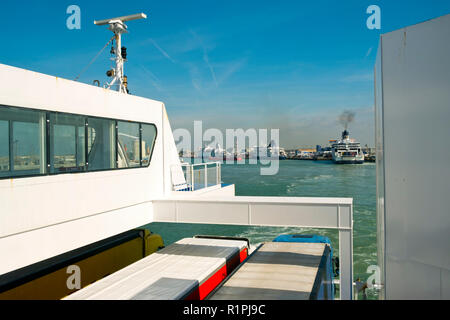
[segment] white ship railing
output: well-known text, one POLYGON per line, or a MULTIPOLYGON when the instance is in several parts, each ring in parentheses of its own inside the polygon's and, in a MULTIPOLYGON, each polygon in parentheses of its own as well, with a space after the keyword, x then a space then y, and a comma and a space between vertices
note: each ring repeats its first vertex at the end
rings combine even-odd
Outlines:
POLYGON ((191 164, 189 163, 181 163, 182 168, 186 183, 181 185, 173 185, 173 191, 194 191, 214 186, 221 185, 221 162, 208 162, 206 163, 191 164))
POLYGON ((337 230, 339 235, 339 258, 340 268, 339 283, 339 292, 340 299, 349 300, 353 299, 353 200, 349 198, 312 198, 290 197, 245 197, 241 196, 219 197, 192 197, 185 193, 178 193, 181 195, 153 201, 154 215, 155 222, 244 225, 286 227, 316 228, 337 230))

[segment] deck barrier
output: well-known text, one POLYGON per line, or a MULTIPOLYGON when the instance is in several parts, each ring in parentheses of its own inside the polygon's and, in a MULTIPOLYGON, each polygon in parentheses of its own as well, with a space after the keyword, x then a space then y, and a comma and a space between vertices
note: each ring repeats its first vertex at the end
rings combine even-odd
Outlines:
POLYGON ((353 295, 353 198, 311 198, 289 197, 243 197, 239 196, 229 197, 193 197, 183 196, 173 197, 153 201, 154 222, 161 222, 242 225, 317 228, 339 230, 339 244, 340 276, 339 283, 340 299, 351 300, 353 295))
POLYGON ((181 163, 182 168, 186 183, 181 185, 173 185, 173 191, 193 191, 206 188, 213 186, 220 185, 221 183, 221 162, 208 162, 206 163, 191 164, 189 163, 181 163))

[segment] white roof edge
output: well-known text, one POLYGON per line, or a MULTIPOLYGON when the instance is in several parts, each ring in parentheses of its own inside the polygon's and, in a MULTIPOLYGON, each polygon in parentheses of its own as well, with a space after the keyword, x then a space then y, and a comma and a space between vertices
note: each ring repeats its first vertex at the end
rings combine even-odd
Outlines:
POLYGON ((265 204, 263 203, 272 204, 276 203, 279 204, 316 204, 320 205, 325 204, 330 204, 337 205, 335 204, 349 205, 353 204, 353 198, 337 198, 315 197, 273 197, 251 196, 242 196, 216 197, 218 196, 210 197, 204 197, 206 196, 199 197, 186 194, 185 196, 181 195, 173 195, 168 197, 152 200, 155 201, 178 201, 201 202, 224 202, 247 203, 252 202, 250 203, 265 204))
MULTIPOLYGON (((123 95, 124 94, 119 92, 101 87, 96 86, 92 84, 77 81, 64 78, 57 76, 51 75, 36 71, 13 66, 0 63, 0 73, 2 68, 13 70, 15 69, 18 72, 26 72, 31 74, 35 74, 37 76, 43 77, 47 77, 48 79, 52 78, 59 81, 66 81, 72 84, 76 84, 81 86, 103 91, 104 93, 111 94, 123 95)), ((150 98, 134 95, 127 95, 127 96, 139 99, 144 99, 163 104, 163 101, 155 100, 150 98)))

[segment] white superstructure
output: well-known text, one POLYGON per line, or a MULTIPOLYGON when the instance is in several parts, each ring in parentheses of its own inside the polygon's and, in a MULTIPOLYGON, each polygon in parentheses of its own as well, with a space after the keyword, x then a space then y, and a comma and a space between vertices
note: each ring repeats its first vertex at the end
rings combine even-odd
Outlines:
MULTIPOLYGON (((156 101, 4 65, 0 65, 0 138, 3 145, 10 145, 10 152, 1 158, 4 164, 0 173, 0 253, 5 257, 0 264, 0 274, 4 273, 146 224, 152 220, 154 210, 151 201, 172 192, 172 185, 185 183, 164 104, 156 101), (145 152, 142 152, 142 164, 119 165, 127 158, 119 156, 121 141, 126 142, 121 136, 122 125, 124 134, 135 128, 138 136, 140 124, 145 135, 147 126, 152 128, 145 152), (69 153, 77 156, 78 164, 59 163, 57 146, 73 144, 74 148, 66 148, 59 153, 68 159, 69 153), (67 134, 76 130, 79 139, 87 130, 87 143, 67 134), (89 149, 86 156, 85 148, 89 149)), ((129 158, 139 158, 138 150, 130 142, 127 148, 129 158)))

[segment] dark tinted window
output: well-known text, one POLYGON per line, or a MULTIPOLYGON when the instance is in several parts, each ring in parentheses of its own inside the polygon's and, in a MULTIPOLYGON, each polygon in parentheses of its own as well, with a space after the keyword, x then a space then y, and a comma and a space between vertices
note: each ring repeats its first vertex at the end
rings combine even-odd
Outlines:
POLYGON ((110 169, 116 168, 116 161, 115 156, 116 152, 115 125, 115 121, 111 120, 95 118, 88 118, 88 171, 110 169))
POLYGON ((0 177, 12 177, 71 172, 78 172, 138 167, 149 165, 156 137, 156 127, 150 124, 98 118, 55 112, 47 112, 0 105, 0 177))
POLYGON ((50 148, 51 154, 50 158, 51 170, 52 173, 64 172, 83 171, 85 167, 85 117, 54 113, 50 114, 50 148))
POLYGON ((45 142, 46 121, 45 114, 46 113, 32 110, 25 110, 0 106, 0 129, 1 135, 0 139, 2 144, 0 148, 0 176, 16 176, 41 174, 46 173, 45 142))
POLYGON ((150 160, 152 153, 156 137, 156 127, 153 125, 147 124, 143 124, 141 125, 142 129, 142 165, 144 166, 148 166, 150 162, 150 160))
POLYGON ((10 168, 9 149, 9 121, 4 120, 0 120, 0 176, 2 172, 9 172, 10 168))
POLYGON ((137 123, 118 121, 118 168, 135 167, 140 167, 140 131, 139 124, 137 123))

